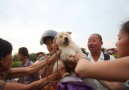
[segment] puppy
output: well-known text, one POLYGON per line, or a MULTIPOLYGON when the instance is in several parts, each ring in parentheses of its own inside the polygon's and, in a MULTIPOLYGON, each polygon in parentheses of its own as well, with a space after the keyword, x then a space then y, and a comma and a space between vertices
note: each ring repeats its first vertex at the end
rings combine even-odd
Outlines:
MULTIPOLYGON (((76 65, 74 64, 76 64, 73 57, 70 56, 74 55, 78 53, 82 53, 82 52, 79 46, 75 44, 72 40, 71 35, 70 37, 71 32, 59 32, 54 39, 54 42, 62 52, 60 56, 60 60, 58 61, 60 65, 61 64, 65 64, 67 72, 68 71, 69 72, 74 71, 76 65)), ((57 65, 55 65, 54 68, 55 69, 57 65)))

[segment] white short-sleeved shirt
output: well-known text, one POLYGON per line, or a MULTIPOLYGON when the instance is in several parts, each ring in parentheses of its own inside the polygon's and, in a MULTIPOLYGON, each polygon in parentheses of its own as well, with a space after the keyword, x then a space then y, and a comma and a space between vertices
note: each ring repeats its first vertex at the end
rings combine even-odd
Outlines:
MULTIPOLYGON (((109 90, 106 88, 100 83, 95 79, 94 78, 94 82, 96 86, 96 89, 99 90, 109 90)), ((103 61, 104 61, 104 55, 102 51, 101 54, 98 60, 98 62, 103 61)), ((88 54, 88 59, 92 62, 94 62, 94 60, 91 55, 91 53, 88 54)), ((115 60, 115 57, 111 55, 110 56, 110 60, 115 60)))

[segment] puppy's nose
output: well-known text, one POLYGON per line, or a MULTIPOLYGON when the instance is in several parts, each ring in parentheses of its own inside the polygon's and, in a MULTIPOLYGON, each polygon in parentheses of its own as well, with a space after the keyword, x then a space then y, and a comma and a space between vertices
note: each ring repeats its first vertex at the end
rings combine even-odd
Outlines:
POLYGON ((67 41, 68 41, 68 37, 63 38, 67 41))

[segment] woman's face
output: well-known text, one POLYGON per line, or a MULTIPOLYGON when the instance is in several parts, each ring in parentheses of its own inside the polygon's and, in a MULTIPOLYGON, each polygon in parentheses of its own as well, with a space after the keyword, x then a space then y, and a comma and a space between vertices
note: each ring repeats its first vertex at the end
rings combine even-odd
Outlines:
POLYGON ((12 54, 8 54, 7 56, 2 59, 2 67, 3 71, 8 71, 10 69, 12 61, 12 54))
POLYGON ((116 44, 117 54, 119 57, 129 56, 129 34, 127 34, 124 30, 120 30, 119 34, 118 35, 118 40, 116 44))

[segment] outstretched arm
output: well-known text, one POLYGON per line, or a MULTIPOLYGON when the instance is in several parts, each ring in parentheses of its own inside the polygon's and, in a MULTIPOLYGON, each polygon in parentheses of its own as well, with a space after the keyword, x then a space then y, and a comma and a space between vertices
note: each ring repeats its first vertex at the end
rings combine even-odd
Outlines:
POLYGON ((31 74, 38 71, 43 68, 47 65, 54 62, 56 59, 57 61, 57 59, 59 56, 61 52, 62 51, 58 51, 50 57, 47 61, 46 63, 46 60, 42 61, 27 67, 16 68, 12 69, 11 73, 9 77, 10 78, 12 78, 24 76, 31 74))
POLYGON ((0 82, 1 85, 0 84, 0 88, 1 86, 2 85, 4 85, 3 88, 5 88, 1 90, 15 90, 13 89, 18 90, 39 90, 43 89, 44 90, 43 88, 47 85, 49 85, 52 81, 57 80, 57 79, 62 77, 63 79, 63 77, 66 73, 65 68, 63 65, 59 65, 58 69, 59 70, 55 72, 50 75, 49 76, 39 80, 33 82, 29 84, 25 85, 18 83, 13 83, 3 82, 2 80, 2 83, 0 82))
POLYGON ((118 82, 110 81, 98 80, 102 85, 110 90, 125 90, 124 83, 122 82, 118 82))
POLYGON ((128 73, 129 67, 129 56, 117 59, 118 60, 113 60, 102 62, 89 62, 87 58, 86 60, 87 57, 84 54, 78 54, 74 57, 76 58, 74 59, 78 61, 76 66, 75 71, 80 77, 87 78, 93 78, 102 80, 121 81, 125 81, 129 79, 129 71, 128 73), (86 57, 81 59, 80 58, 82 57, 86 57))
POLYGON ((41 79, 37 81, 35 81, 31 83, 26 85, 18 83, 6 83, 4 90, 15 90, 13 89, 18 90, 39 90, 51 82, 48 82, 48 80, 51 80, 52 81, 56 79, 57 78, 57 74, 56 73, 52 73, 52 74, 45 78, 41 79))

